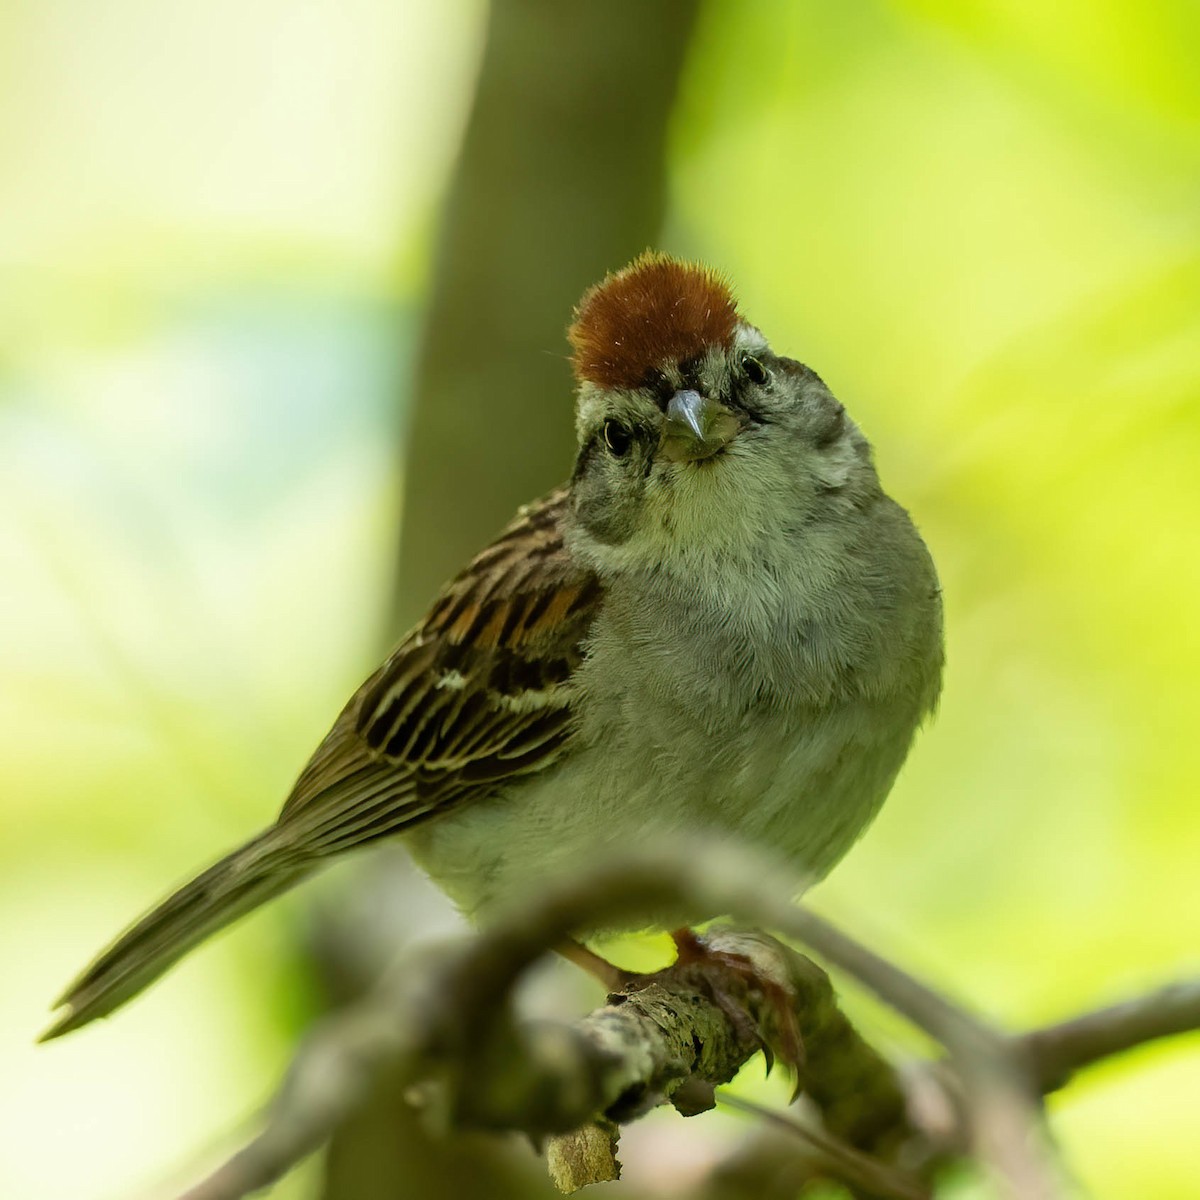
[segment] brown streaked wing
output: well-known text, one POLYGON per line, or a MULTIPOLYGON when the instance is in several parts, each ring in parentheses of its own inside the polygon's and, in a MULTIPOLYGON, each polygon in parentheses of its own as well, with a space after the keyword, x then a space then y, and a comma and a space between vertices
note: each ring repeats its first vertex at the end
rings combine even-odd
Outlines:
POLYGON ((298 848, 321 856, 378 838, 454 805, 470 801, 510 777, 542 769, 560 754, 570 734, 570 678, 583 656, 583 642, 601 597, 597 579, 573 565, 563 545, 560 523, 568 498, 563 488, 521 510, 512 524, 438 595, 425 618, 356 693, 299 778, 278 819, 296 836, 298 848))

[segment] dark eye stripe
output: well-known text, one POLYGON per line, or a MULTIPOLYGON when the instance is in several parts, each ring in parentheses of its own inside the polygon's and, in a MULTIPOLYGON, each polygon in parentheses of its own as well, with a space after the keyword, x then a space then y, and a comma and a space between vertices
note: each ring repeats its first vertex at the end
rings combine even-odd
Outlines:
POLYGON ((591 463, 596 456, 605 453, 601 434, 598 429, 595 434, 582 446, 577 457, 572 476, 573 483, 588 473, 591 463))

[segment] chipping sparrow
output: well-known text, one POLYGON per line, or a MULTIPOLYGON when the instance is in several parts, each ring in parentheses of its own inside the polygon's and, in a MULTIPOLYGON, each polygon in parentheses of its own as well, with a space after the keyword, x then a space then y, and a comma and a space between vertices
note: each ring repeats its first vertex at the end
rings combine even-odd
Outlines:
POLYGON ((476 918, 546 874, 584 864, 609 847, 700 828, 767 844, 816 879, 836 864, 878 810, 939 690, 943 656, 939 586, 930 556, 906 513, 879 486, 867 441, 813 370, 772 352, 762 335, 740 317, 726 284, 703 267, 648 253, 584 294, 569 332, 578 382, 578 456, 568 485, 531 505, 438 596, 425 618, 354 695, 296 782, 276 823, 187 884, 132 926, 68 988, 50 1038, 112 1011, 213 931, 301 880, 332 857, 387 835, 402 834, 417 860, 469 916, 476 918))

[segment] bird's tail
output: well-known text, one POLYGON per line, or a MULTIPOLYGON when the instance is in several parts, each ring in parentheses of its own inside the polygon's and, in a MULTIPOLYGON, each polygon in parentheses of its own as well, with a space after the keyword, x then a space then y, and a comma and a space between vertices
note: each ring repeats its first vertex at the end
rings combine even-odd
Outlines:
POLYGON ((276 829, 267 830, 213 865, 140 918, 73 981, 53 1007, 66 1009, 38 1040, 48 1041, 109 1013, 144 989, 190 950, 215 931, 291 887, 311 872, 314 862, 298 860, 294 849, 284 844, 276 829))

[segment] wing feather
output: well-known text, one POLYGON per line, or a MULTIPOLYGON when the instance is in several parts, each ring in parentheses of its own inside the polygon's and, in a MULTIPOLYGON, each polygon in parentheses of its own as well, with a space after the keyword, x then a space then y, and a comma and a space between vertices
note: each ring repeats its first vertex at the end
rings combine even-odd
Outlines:
POLYGON ((298 780, 278 819, 301 854, 322 856, 348 849, 487 794, 512 777, 545 768, 561 754, 571 734, 571 679, 584 654, 584 643, 602 593, 597 579, 574 565, 563 544, 561 523, 567 501, 565 488, 528 507, 437 596, 424 620, 404 638, 382 666, 356 692, 298 780))

